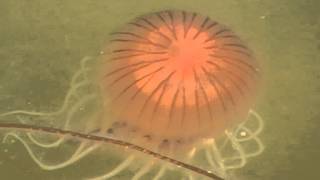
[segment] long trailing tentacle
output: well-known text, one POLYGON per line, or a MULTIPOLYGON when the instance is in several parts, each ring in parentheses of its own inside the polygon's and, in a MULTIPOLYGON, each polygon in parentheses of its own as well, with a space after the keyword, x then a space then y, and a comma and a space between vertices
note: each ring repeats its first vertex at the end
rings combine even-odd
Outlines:
POLYGON ((129 166, 130 166, 133 161, 135 158, 135 156, 133 155, 131 155, 127 157, 124 161, 111 171, 106 174, 99 176, 91 178, 86 179, 89 180, 105 180, 113 177, 119 174, 120 173, 129 166))
POLYGON ((60 169, 75 163, 93 151, 97 149, 100 145, 98 144, 91 146, 86 149, 83 148, 83 144, 82 146, 81 144, 71 157, 67 160, 61 163, 56 164, 52 165, 47 164, 41 161, 34 153, 31 147, 20 137, 17 134, 13 133, 9 133, 5 136, 4 141, 6 141, 7 140, 9 136, 11 136, 18 140, 23 144, 30 156, 37 165, 41 168, 45 170, 53 170, 60 169))
POLYGON ((145 165, 141 167, 137 173, 135 173, 135 174, 132 178, 132 180, 138 180, 144 176, 148 171, 149 173, 149 171, 152 167, 154 162, 152 161, 154 160, 149 160, 149 162, 145 163, 145 165))
MULTIPOLYGON (((64 122, 63 129, 69 129, 69 125, 73 116, 74 116, 75 112, 77 112, 79 108, 85 104, 89 101, 90 101, 97 97, 94 95, 88 95, 84 97, 73 106, 69 111, 66 116, 66 118, 64 122)), ((44 148, 51 148, 59 146, 64 140, 64 137, 60 137, 56 140, 52 142, 48 143, 41 142, 35 138, 35 136, 31 133, 33 132, 28 132, 27 135, 32 142, 37 145, 44 148)), ((20 121, 25 122, 21 117, 17 117, 20 121)))
POLYGON ((255 125, 256 123, 256 128, 253 130, 246 126, 251 121, 249 120, 245 121, 237 126, 234 130, 228 131, 225 132, 225 139, 219 146, 216 142, 212 142, 211 149, 206 149, 206 158, 212 169, 221 170, 216 172, 224 177, 223 173, 225 174, 227 170, 229 170, 243 167, 247 163, 247 159, 258 155, 262 153, 264 149, 264 146, 258 136, 262 132, 264 125, 263 120, 261 116, 257 112, 250 108, 248 115, 248 120, 252 115, 255 125), (248 150, 244 148, 244 143, 248 142, 256 144, 256 148, 251 148, 248 150), (233 149, 234 153, 229 156, 223 155, 222 152, 226 152, 230 147, 233 149), (235 163, 229 163, 233 161, 235 163), (227 146, 229 144, 232 146, 227 146))
MULTIPOLYGON (((62 116, 66 112, 65 120, 64 123, 63 128, 68 129, 71 120, 75 113, 80 107, 84 105, 89 101, 94 99, 95 95, 91 94, 87 95, 79 100, 78 101, 74 101, 74 105, 69 110, 68 108, 72 103, 72 98, 79 98, 78 91, 90 84, 87 74, 90 69, 86 64, 86 63, 94 58, 90 57, 86 57, 81 60, 81 68, 73 76, 70 84, 70 88, 66 95, 62 105, 57 111, 51 112, 39 112, 20 110, 11 111, 6 113, 0 114, 0 118, 2 116, 17 115, 17 119, 21 122, 21 121, 25 121, 25 118, 22 118, 21 115, 30 116, 34 116, 47 120, 55 116, 62 116), (68 112, 65 111, 68 109, 68 112)), ((47 148, 51 148, 59 146, 64 140, 64 137, 58 137, 58 139, 53 142, 48 143, 42 142, 36 139, 32 132, 28 132, 27 135, 32 142, 40 147, 47 148)))
POLYGON ((157 173, 152 180, 157 180, 161 179, 164 175, 166 171, 166 167, 163 165, 162 165, 157 173))
MULTIPOLYGON (((142 147, 125 141, 102 136, 99 136, 82 133, 73 131, 54 128, 29 125, 24 124, 10 123, 0 123, 0 128, 11 129, 22 130, 26 131, 41 132, 50 134, 57 135, 69 136, 77 139, 88 140, 104 143, 116 145, 124 148, 133 150, 144 154, 162 161, 167 162, 176 166, 184 168, 209 178, 218 180, 222 180, 224 179, 209 171, 201 168, 172 158, 142 147)), ((42 165, 34 155, 30 147, 23 141, 21 141, 26 147, 28 151, 34 160, 41 165, 42 165)), ((22 140, 18 135, 12 134, 18 139, 22 140)), ((72 159, 72 163, 78 159, 72 159)), ((88 151, 85 155, 89 153, 88 151)), ((71 162, 67 164, 68 166, 71 162)))
POLYGON ((225 172, 221 166, 221 163, 220 165, 218 160, 213 158, 213 153, 212 155, 210 149, 206 149, 205 152, 206 159, 208 162, 213 171, 223 177, 225 176, 225 172))
MULTIPOLYGON (((243 148, 240 144, 240 143, 235 140, 233 135, 229 132, 228 131, 224 134, 226 134, 227 138, 229 138, 231 142, 231 144, 236 151, 237 151, 238 155, 231 158, 235 158, 239 160, 240 162, 240 163, 233 165, 225 166, 225 170, 231 169, 235 169, 243 167, 247 162, 247 159, 246 154, 243 148)), ((228 158, 226 158, 222 160, 224 161, 222 162, 226 162, 227 159, 228 161, 228 158)))
MULTIPOLYGON (((77 91, 85 86, 89 85, 89 80, 84 75, 88 70, 87 68, 83 67, 78 71, 75 74, 72 78, 70 85, 70 88, 65 97, 62 105, 59 109, 53 112, 40 112, 34 111, 20 110, 16 110, 0 114, 0 116, 19 115, 39 116, 51 116, 58 115, 66 111, 71 100, 74 96, 77 96, 77 91), (77 82, 79 78, 84 78, 84 80, 77 82)), ((87 57, 82 60, 81 65, 84 66, 85 62, 93 58, 89 58, 87 57)))

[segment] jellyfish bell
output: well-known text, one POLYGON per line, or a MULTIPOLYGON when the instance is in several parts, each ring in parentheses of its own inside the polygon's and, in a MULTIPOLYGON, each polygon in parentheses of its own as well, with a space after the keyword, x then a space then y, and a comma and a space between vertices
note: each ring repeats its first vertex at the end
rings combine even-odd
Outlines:
POLYGON ((108 101, 108 110, 113 117, 114 123, 109 129, 118 134, 126 133, 134 142, 155 150, 174 151, 181 154, 182 150, 189 152, 193 147, 204 143, 208 139, 217 138, 227 129, 245 119, 256 95, 259 78, 258 64, 250 51, 237 35, 223 25, 214 21, 207 17, 196 13, 181 11, 162 11, 141 16, 130 22, 112 34, 111 43, 107 45, 101 77, 100 81, 103 95, 108 101), (182 144, 189 145, 188 149, 182 144))

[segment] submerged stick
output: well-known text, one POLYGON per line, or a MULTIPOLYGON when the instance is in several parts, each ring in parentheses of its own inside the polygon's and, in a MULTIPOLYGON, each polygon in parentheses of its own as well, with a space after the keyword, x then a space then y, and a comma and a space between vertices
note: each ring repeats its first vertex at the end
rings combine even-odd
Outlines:
POLYGON ((207 171, 198 167, 182 162, 160 154, 150 150, 125 141, 113 139, 111 138, 93 135, 78 132, 49 127, 29 125, 25 124, 9 123, 0 123, 0 129, 15 129, 24 131, 28 131, 39 132, 57 135, 62 135, 69 136, 80 139, 84 139, 93 141, 102 142, 109 144, 112 144, 127 148, 138 151, 144 153, 153 157, 170 163, 184 168, 202 175, 212 179, 219 180, 224 180, 223 178, 209 171, 207 171))

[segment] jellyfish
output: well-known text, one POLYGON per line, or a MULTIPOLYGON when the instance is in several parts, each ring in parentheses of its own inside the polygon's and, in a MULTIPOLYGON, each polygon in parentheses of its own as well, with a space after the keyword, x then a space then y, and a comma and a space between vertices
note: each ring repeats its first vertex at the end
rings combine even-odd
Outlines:
MULTIPOLYGON (((3 143, 12 138, 22 143, 34 161, 40 168, 50 171, 73 165, 96 150, 110 148, 102 142, 121 147, 122 151, 114 153, 123 159, 110 170, 85 179, 108 179, 117 176, 126 169, 135 169, 131 179, 139 179, 152 171, 156 171, 151 177, 156 180, 165 179, 167 174, 178 169, 185 168, 181 175, 190 179, 229 179, 232 170, 244 167, 249 159, 262 153, 265 147, 259 137, 263 129, 263 119, 253 108, 261 79, 260 67, 252 52, 238 36, 226 26, 198 13, 176 10, 167 10, 145 14, 126 24, 110 35, 110 40, 97 57, 85 57, 81 61, 79 70, 72 77, 70 87, 60 108, 53 112, 42 112, 23 110, 14 110, 0 114, 1 122, 9 120, 21 124, 10 128, 25 129, 25 131, 8 131, 4 137, 3 143), (68 143, 74 143, 76 147, 69 157, 59 162, 49 162, 39 153, 39 149, 48 151, 68 143), (75 142, 71 137, 81 139, 75 142)), ((5 126, 0 123, 0 128, 5 126)))

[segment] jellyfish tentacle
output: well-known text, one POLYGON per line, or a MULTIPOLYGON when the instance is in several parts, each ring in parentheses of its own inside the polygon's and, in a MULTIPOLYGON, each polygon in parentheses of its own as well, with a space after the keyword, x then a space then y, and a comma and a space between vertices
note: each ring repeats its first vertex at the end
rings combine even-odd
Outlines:
POLYGON ((124 161, 111 171, 106 174, 99 176, 91 178, 87 178, 87 180, 105 180, 113 177, 117 175, 125 169, 132 163, 135 158, 135 156, 133 155, 129 155, 131 156, 127 157, 124 161))
POLYGON ((43 162, 39 159, 37 158, 32 149, 21 137, 14 133, 9 133, 5 136, 5 140, 9 137, 7 136, 11 136, 18 140, 23 144, 30 156, 33 160, 41 169, 50 171, 53 170, 60 169, 70 165, 78 161, 84 157, 91 152, 95 150, 100 146, 98 145, 94 145, 84 150, 82 150, 84 146, 80 146, 77 148, 81 148, 82 151, 76 150, 74 154, 67 160, 61 163, 53 165, 49 165, 43 162))
POLYGON ((253 110, 251 108, 248 116, 253 115, 255 119, 257 122, 258 126, 256 130, 252 130, 245 126, 247 122, 248 124, 248 120, 240 124, 236 127, 236 129, 231 132, 227 131, 225 132, 226 138, 222 144, 217 151, 215 151, 213 148, 213 152, 222 152, 226 147, 229 142, 232 146, 233 150, 235 150, 238 154, 239 155, 234 155, 230 157, 225 157, 221 156, 220 161, 223 162, 222 167, 226 170, 232 169, 239 168, 243 167, 247 162, 248 158, 256 156, 262 153, 264 149, 264 145, 258 137, 259 133, 262 131, 263 127, 263 120, 260 115, 253 110), (242 143, 247 141, 250 141, 257 144, 257 148, 251 152, 247 152, 244 148, 242 143), (246 138, 238 138, 237 136, 240 131, 244 131, 248 134, 246 138), (236 160, 240 161, 240 163, 232 165, 225 165, 226 161, 233 161, 236 160))
POLYGON ((58 115, 64 112, 67 108, 71 98, 72 98, 71 96, 75 95, 75 91, 79 88, 88 84, 88 82, 82 82, 71 88, 68 92, 62 105, 57 111, 49 112, 28 111, 26 110, 15 110, 7 112, 0 114, 0 117, 2 117, 10 115, 21 115, 38 116, 49 116, 58 115))
POLYGON ((64 137, 60 137, 56 140, 54 142, 46 143, 40 142, 39 140, 35 139, 34 135, 31 133, 26 133, 27 136, 31 141, 33 143, 40 147, 45 148, 53 148, 59 146, 65 139, 64 137))
POLYGON ((81 61, 80 59, 80 68, 82 68, 78 71, 82 71, 84 75, 82 76, 86 79, 88 79, 87 76, 88 78, 87 73, 87 69, 88 71, 93 68, 87 68, 89 67, 86 63, 90 61, 96 59, 93 57, 89 56, 85 56, 84 59, 83 57, 81 61))
POLYGON ((3 138, 2 141, 2 143, 6 143, 4 142, 8 141, 9 136, 13 136, 11 135, 17 136, 16 133, 10 132, 12 133, 6 133, 3 138))
MULTIPOLYGON (((78 147, 71 156, 71 158, 76 157, 79 155, 80 155, 86 151, 87 151, 89 150, 84 148, 88 147, 86 148, 94 147, 91 145, 93 144, 88 141, 83 141, 85 142, 80 143, 78 147)), ((99 145, 99 144, 95 144, 95 145, 98 149, 99 145)))
POLYGON ((227 162, 226 161, 234 158, 240 160, 240 163, 235 165, 233 165, 225 166, 226 170, 230 169, 234 169, 243 167, 247 162, 247 160, 245 152, 240 143, 239 143, 235 140, 234 135, 230 132, 227 131, 226 134, 229 139, 230 139, 232 147, 240 154, 238 156, 234 156, 230 158, 225 158, 223 159, 223 163, 227 162))
MULTIPOLYGON (((59 138, 55 141, 51 143, 42 143, 40 142, 36 139, 35 139, 31 133, 26 133, 26 134, 30 141, 39 147, 44 148, 48 148, 46 149, 57 147, 66 139, 65 136, 59 138)), ((75 155, 79 152, 85 147, 86 143, 81 143, 79 147, 75 153, 74 155, 75 155)))
POLYGON ((241 143, 241 142, 245 142, 251 140, 256 143, 257 147, 257 149, 255 152, 249 153, 248 152, 247 157, 252 157, 261 154, 264 149, 264 146, 262 142, 258 137, 258 136, 262 131, 264 127, 264 121, 260 115, 255 111, 252 109, 250 109, 249 112, 249 116, 253 116, 255 118, 252 120, 255 120, 257 124, 257 128, 254 130, 252 130, 244 125, 249 122, 247 122, 247 121, 239 125, 235 132, 237 135, 241 130, 245 130, 243 131, 249 134, 245 136, 247 137, 241 138, 237 138, 239 137, 235 136, 235 140, 236 140, 241 143))
POLYGON ((190 180, 194 180, 193 176, 189 173, 188 174, 188 179, 190 180))
MULTIPOLYGON (((81 88, 89 84, 88 80, 83 81, 76 84, 75 82, 77 78, 82 74, 80 73, 85 73, 81 70, 79 70, 72 78, 71 83, 71 87, 67 94, 63 103, 60 109, 54 112, 42 113, 44 112, 39 112, 17 111, 13 111, 0 115, 0 116, 4 116, 14 114, 22 114, 34 116, 52 116, 57 115, 57 116, 63 113, 71 103, 70 103, 72 96, 77 96, 77 91, 81 88)), ((56 147, 60 145, 63 142, 64 138, 60 138, 56 141, 48 144, 39 142, 39 141, 35 139, 33 135, 31 133, 27 133, 27 135, 32 142, 41 147, 46 148, 56 147)), ((71 110, 67 115, 67 119, 65 122, 65 128, 67 127, 74 112, 77 107, 81 106, 81 102, 82 103, 84 104, 87 99, 83 97, 83 99, 76 103, 76 104, 71 110)), ((81 62, 82 69, 86 69, 87 70, 89 68, 84 68, 84 63, 90 59, 88 59, 84 58, 81 62)))
POLYGON ((262 143, 260 139, 256 138, 254 138, 256 143, 257 143, 257 150, 247 155, 249 157, 253 157, 259 155, 263 152, 265 148, 263 143, 262 143))
POLYGON ((152 180, 159 180, 164 176, 166 171, 166 167, 163 165, 162 165, 157 173, 152 180))
POLYGON ((217 162, 215 161, 214 160, 214 159, 210 151, 208 150, 210 149, 206 149, 205 151, 206 159, 209 164, 212 168, 213 170, 218 171, 221 169, 221 168, 217 162))
POLYGON ((72 96, 76 95, 78 90, 84 86, 89 85, 90 83, 90 81, 88 80, 86 75, 82 75, 85 74, 88 70, 89 72, 90 68, 85 67, 85 63, 90 60, 94 58, 91 57, 86 57, 81 60, 81 69, 76 72, 71 79, 70 88, 64 99, 62 106, 56 111, 52 112, 40 112, 34 111, 20 110, 16 110, 7 112, 0 114, 0 118, 2 116, 14 115, 18 114, 34 116, 47 116, 58 115, 64 112, 67 108, 70 103, 72 96), (78 78, 80 78, 82 76, 85 80, 76 83, 78 78))
POLYGON ((225 175, 226 171, 232 169, 241 168, 247 163, 247 159, 251 157, 256 156, 262 153, 264 146, 260 139, 258 137, 263 128, 263 120, 260 115, 253 110, 251 108, 248 115, 254 117, 254 119, 258 125, 257 125, 256 129, 252 130, 246 126, 249 120, 246 121, 240 124, 232 131, 225 131, 225 140, 219 145, 216 144, 216 142, 213 142, 210 150, 208 149, 205 150, 206 159, 210 166, 217 171, 221 170, 220 171, 221 176, 225 175), (257 144, 257 148, 248 152, 244 150, 243 143, 249 141, 257 144), (234 155, 230 157, 220 154, 226 150, 228 144, 230 144, 232 149, 239 155, 234 155), (245 138, 238 138, 238 134, 243 131, 247 133, 245 138), (226 164, 228 160, 229 161, 237 161, 237 163, 230 164, 226 164))
POLYGON ((221 152, 217 146, 216 142, 214 141, 211 146, 211 150, 213 154, 214 158, 223 172, 225 172, 225 166, 223 162, 222 163, 223 159, 221 152))
POLYGON ((23 115, 38 116, 47 116, 53 114, 49 112, 50 113, 44 112, 31 111, 21 110, 14 110, 12 111, 11 111, 0 114, 0 117, 2 117, 10 115, 22 114, 23 115))
POLYGON ((251 150, 253 152, 247 153, 246 152, 246 157, 253 157, 258 155, 262 153, 264 149, 264 146, 262 142, 258 137, 258 136, 262 131, 264 125, 263 120, 259 114, 253 110, 251 109, 249 113, 249 115, 253 115, 255 119, 257 122, 257 129, 253 131, 245 126, 244 125, 246 122, 243 123, 237 130, 236 128, 236 132, 237 134, 240 130, 244 130, 248 135, 244 138, 239 138, 236 136, 235 135, 235 140, 240 143, 245 142, 250 140, 256 144, 256 149, 255 151, 251 150))
POLYGON ((77 84, 76 84, 70 88, 70 89, 67 93, 65 97, 64 101, 60 109, 55 112, 45 114, 48 116, 53 115, 59 115, 65 111, 66 111, 68 107, 71 103, 70 103, 73 96, 77 96, 77 91, 81 88, 86 87, 84 86, 89 85, 89 82, 88 81, 85 81, 81 82, 77 84))
POLYGON ((90 94, 84 97, 73 106, 69 111, 66 116, 66 121, 64 125, 64 129, 68 129, 73 116, 74 116, 75 112, 77 112, 79 109, 81 107, 87 103, 88 102, 96 98, 97 96, 93 94, 90 94))
MULTIPOLYGON (((87 102, 94 99, 96 96, 92 94, 91 95, 87 95, 87 96, 83 98, 74 105, 67 114, 66 116, 66 120, 63 126, 64 129, 68 129, 69 127, 69 125, 72 119, 72 117, 79 108, 87 102)), ((51 148, 59 146, 65 139, 65 136, 61 137, 60 137, 56 140, 52 142, 48 143, 41 142, 35 138, 35 136, 31 133, 27 133, 27 137, 35 144, 40 147, 47 148, 51 148)))
POLYGON ((222 161, 224 165, 224 169, 226 170, 239 168, 243 167, 246 163, 246 157, 244 151, 239 143, 238 144, 234 138, 233 140, 233 136, 230 132, 226 131, 225 133, 227 137, 226 136, 226 140, 223 145, 221 149, 221 152, 226 148, 228 144, 231 144, 232 148, 238 155, 234 155, 230 157, 223 157, 222 161), (236 166, 229 165, 228 167, 225 163, 225 162, 229 160, 240 160, 240 165, 236 166))
MULTIPOLYGON (((245 157, 247 158, 256 156, 262 153, 264 149, 264 146, 260 139, 255 136, 251 135, 251 131, 250 130, 246 128, 246 132, 250 134, 248 135, 252 138, 250 140, 256 143, 257 148, 255 149, 257 150, 250 150, 253 151, 249 153, 247 152, 245 153, 245 157)), ((238 141, 240 140, 235 137, 234 136, 234 141, 237 141, 239 144, 244 141, 238 141)), ((236 159, 239 157, 229 157, 231 158, 226 158, 230 160, 234 159, 236 159)))
POLYGON ((239 128, 236 134, 240 133, 239 132, 239 131, 244 132, 249 133, 244 136, 246 137, 242 137, 240 138, 236 137, 237 141, 240 142, 245 142, 250 140, 254 138, 260 134, 256 131, 252 132, 254 131, 252 131, 248 128, 243 126, 244 127, 239 128))
POLYGON ((153 162, 154 164, 153 160, 149 160, 149 162, 145 163, 145 165, 139 169, 139 170, 132 178, 132 180, 138 180, 147 173, 148 173, 153 166, 153 162))
POLYGON ((64 112, 71 103, 70 104, 72 97, 77 96, 78 96, 77 94, 77 90, 78 90, 83 87, 90 84, 89 81, 83 81, 83 82, 76 84, 70 88, 70 89, 67 93, 65 97, 64 101, 61 107, 58 111, 51 113, 48 114, 48 116, 51 115, 59 115, 64 112))
POLYGON ((249 110, 249 114, 254 116, 255 117, 255 121, 256 119, 258 124, 258 129, 256 131, 257 134, 260 134, 262 131, 264 127, 264 121, 263 119, 255 110, 251 109, 249 110))
POLYGON ((92 57, 86 56, 81 60, 80 65, 81 68, 72 76, 70 84, 70 88, 65 97, 62 107, 60 111, 62 113, 64 109, 66 109, 68 105, 71 100, 72 96, 78 96, 77 93, 78 90, 83 87, 90 84, 90 80, 88 78, 87 72, 91 70, 91 68, 88 68, 86 65, 87 62, 93 59, 92 57), (78 79, 79 79, 83 78, 82 82, 81 80, 78 83, 78 79))
MULTIPOLYGON (((56 138, 58 139, 53 142, 47 143, 43 143, 39 141, 35 138, 31 132, 27 132, 26 134, 30 141, 36 145, 43 148, 51 148, 56 147, 60 145, 64 139, 64 137, 58 137, 56 138)), ((18 115, 18 120, 22 123, 26 123, 25 120, 24 120, 19 116, 18 115)))
POLYGON ((86 76, 82 75, 84 74, 89 71, 90 71, 90 68, 83 68, 85 69, 78 70, 73 76, 71 80, 70 85, 72 87, 76 85, 78 83, 84 81, 89 81, 86 76))
POLYGON ((95 59, 95 58, 90 56, 87 56, 83 57, 80 61, 80 65, 81 69, 84 69, 88 67, 86 64, 88 61, 95 59))

